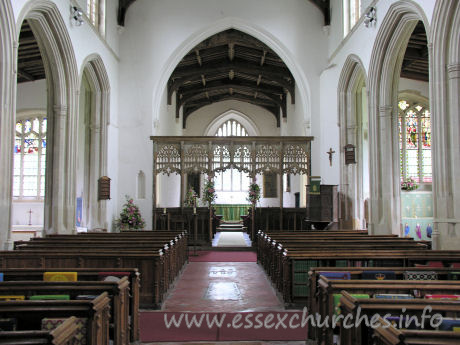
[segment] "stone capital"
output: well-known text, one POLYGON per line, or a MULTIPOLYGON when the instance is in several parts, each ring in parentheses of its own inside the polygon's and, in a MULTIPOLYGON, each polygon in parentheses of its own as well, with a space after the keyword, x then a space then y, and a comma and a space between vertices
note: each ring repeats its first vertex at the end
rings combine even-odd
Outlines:
POLYGON ((383 106, 379 106, 378 109, 379 113, 379 117, 383 118, 387 117, 391 117, 392 115, 393 110, 393 106, 389 105, 385 105, 383 106))
POLYGON ((459 79, 460 77, 460 63, 455 63, 457 64, 450 64, 447 66, 448 76, 449 79, 459 79))
POLYGON ((66 116, 67 114, 68 107, 65 105, 55 105, 53 108, 55 114, 61 116, 66 116))

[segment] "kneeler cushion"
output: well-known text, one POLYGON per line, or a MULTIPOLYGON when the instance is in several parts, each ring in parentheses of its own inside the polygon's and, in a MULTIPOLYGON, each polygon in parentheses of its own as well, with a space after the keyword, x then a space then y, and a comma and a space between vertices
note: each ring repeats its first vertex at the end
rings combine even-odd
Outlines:
POLYGON ((351 278, 351 273, 349 272, 339 272, 325 271, 321 271, 317 273, 323 276, 330 280, 350 280, 351 278))
POLYGON ((404 279, 407 280, 437 280, 438 276, 436 272, 432 271, 408 271, 404 272, 404 279))
POLYGON ((46 281, 77 281, 77 272, 44 272, 43 276, 43 280, 46 281))
POLYGON ((460 295, 450 294, 426 294, 425 297, 426 299, 445 300, 460 300, 460 295))
POLYGON ((368 280, 394 280, 396 279, 396 275, 394 271, 387 271, 381 270, 383 271, 374 270, 376 271, 363 271, 361 275, 361 279, 368 280))
POLYGON ((460 327, 460 320, 444 318, 438 328, 438 330, 443 331, 453 331, 453 328, 456 327, 460 327))
POLYGON ((1 273, 0 271, 0 282, 3 282, 4 280, 4 273, 1 273))
POLYGON ((106 277, 111 276, 118 277, 116 278, 121 278, 125 276, 130 276, 130 272, 98 272, 98 279, 100 280, 104 280, 106 277))
POLYGON ((416 298, 412 295, 408 294, 374 294, 374 298, 387 299, 412 299, 416 298))
MULTIPOLYGON (((77 328, 75 339, 75 344, 82 345, 87 345, 87 318, 77 318, 75 322, 76 322, 77 328)), ((65 318, 42 318, 41 329, 43 330, 50 331, 55 329, 67 319, 65 318)))
POLYGON ((70 300, 70 296, 68 295, 32 295, 34 296, 29 296, 29 299, 32 300, 70 300))
MULTIPOLYGON (((340 303, 340 299, 342 295, 343 294, 333 294, 333 301, 334 315, 338 315, 341 314, 340 303)), ((352 297, 357 298, 369 298, 371 297, 367 294, 350 294, 352 297)))
POLYGON ((23 295, 2 295, 4 296, 0 296, 0 300, 5 301, 21 300, 25 300, 25 296, 23 295))

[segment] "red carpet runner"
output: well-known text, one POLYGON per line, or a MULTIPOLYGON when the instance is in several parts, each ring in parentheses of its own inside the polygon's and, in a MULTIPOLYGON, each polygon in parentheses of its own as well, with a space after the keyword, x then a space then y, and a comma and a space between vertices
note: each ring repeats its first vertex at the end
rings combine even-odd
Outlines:
POLYGON ((231 313, 206 313, 190 312, 186 313, 154 311, 150 312, 141 312, 140 317, 141 342, 205 341, 251 341, 255 340, 264 341, 301 341, 307 339, 307 325, 302 328, 302 321, 306 316, 300 311, 251 312, 231 313))
POLYGON ((256 262, 257 258, 256 253, 248 251, 197 251, 197 256, 190 255, 194 252, 190 252, 189 261, 192 262, 256 262))

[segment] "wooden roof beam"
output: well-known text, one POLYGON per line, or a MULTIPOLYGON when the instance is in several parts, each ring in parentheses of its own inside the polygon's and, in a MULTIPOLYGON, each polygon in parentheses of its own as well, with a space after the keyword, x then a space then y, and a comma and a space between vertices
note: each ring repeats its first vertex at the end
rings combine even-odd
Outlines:
POLYGON ((226 61, 220 61, 220 62, 204 66, 205 67, 185 67, 175 70, 171 76, 172 79, 182 78, 186 78, 198 74, 215 74, 221 72, 226 72, 230 69, 234 69, 236 71, 247 72, 245 73, 256 75, 262 74, 263 75, 269 75, 278 78, 285 78, 294 79, 290 72, 288 68, 282 68, 270 67, 266 65, 262 66, 255 64, 244 63, 237 61, 230 62, 226 61))
POLYGON ((28 81, 34 81, 35 79, 35 77, 28 73, 23 70, 19 69, 18 68, 17 74, 19 75, 17 76, 27 80, 28 81))

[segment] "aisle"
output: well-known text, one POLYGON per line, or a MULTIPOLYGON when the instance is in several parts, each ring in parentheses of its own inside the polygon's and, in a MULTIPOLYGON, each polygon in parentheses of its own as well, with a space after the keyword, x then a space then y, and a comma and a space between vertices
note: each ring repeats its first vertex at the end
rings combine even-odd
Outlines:
POLYGON ((174 340, 176 345, 183 344, 198 344, 202 341, 209 345, 214 344, 232 344, 243 341, 242 345, 255 345, 272 344, 264 341, 283 341, 277 344, 290 344, 290 341, 298 341, 306 338, 306 330, 299 328, 293 329, 253 327, 257 322, 255 318, 260 316, 260 323, 270 314, 274 314, 274 322, 276 322, 277 314, 286 315, 289 320, 295 313, 298 321, 302 318, 301 311, 286 311, 282 302, 278 298, 265 273, 256 262, 189 262, 182 275, 165 301, 160 311, 142 311, 140 320, 141 332, 141 338, 144 343, 157 341, 166 344, 174 340), (236 317, 240 317, 241 327, 234 327, 233 323, 236 317), (186 320, 196 320, 190 328, 186 326, 186 320), (209 320, 222 321, 220 325, 216 323, 209 325, 209 320), (180 325, 176 324, 181 319, 180 325), (169 327, 165 326, 169 321, 169 327))
POLYGON ((221 232, 219 238, 218 237, 217 247, 247 247, 248 245, 244 236, 242 232, 221 232))

